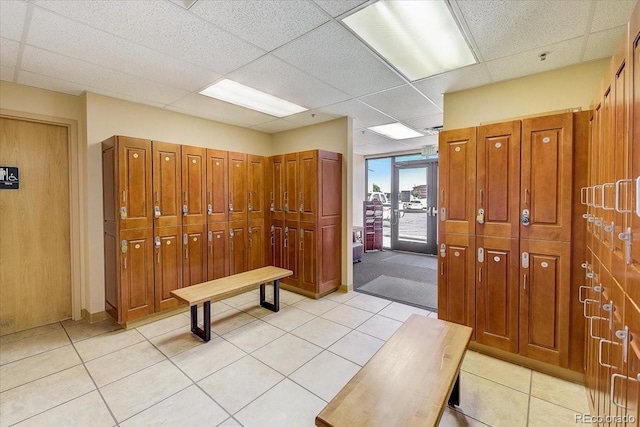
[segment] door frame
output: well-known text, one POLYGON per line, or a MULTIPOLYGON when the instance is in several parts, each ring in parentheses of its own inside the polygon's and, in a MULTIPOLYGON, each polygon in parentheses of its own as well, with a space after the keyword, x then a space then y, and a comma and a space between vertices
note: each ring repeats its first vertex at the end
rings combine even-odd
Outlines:
MULTIPOLYGON (((70 248, 71 298, 71 304, 72 320, 80 320, 83 316, 82 299, 82 278, 86 276, 86 257, 88 246, 86 241, 85 220, 86 216, 82 204, 82 192, 84 188, 81 178, 81 171, 85 172, 83 160, 85 152, 80 144, 78 136, 78 124, 76 120, 5 109, 0 109, 0 117, 8 119, 39 123, 67 128, 67 147, 69 162, 69 182, 70 248)), ((100 320, 104 317, 100 314, 97 319, 92 319, 90 313, 86 311, 86 317, 91 321, 100 320)), ((89 283, 85 279, 84 283, 89 283)))

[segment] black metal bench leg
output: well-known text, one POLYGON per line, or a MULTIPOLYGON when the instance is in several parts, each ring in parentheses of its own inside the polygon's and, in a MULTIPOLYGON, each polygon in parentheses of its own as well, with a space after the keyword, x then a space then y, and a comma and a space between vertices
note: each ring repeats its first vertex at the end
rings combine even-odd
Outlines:
POLYGON ((273 283, 274 301, 273 303, 267 302, 265 296, 265 284, 264 283, 260 285, 260 305, 272 311, 277 312, 279 311, 279 280, 275 280, 273 283))
POLYGON ((205 342, 210 341, 211 337, 211 331, 210 300, 203 303, 204 318, 203 321, 203 329, 198 327, 197 314, 197 305, 191 306, 191 331, 205 342))
POLYGON ((455 406, 459 406, 460 404, 460 378, 459 373, 458 373, 452 390, 448 401, 448 405, 452 407, 455 406))

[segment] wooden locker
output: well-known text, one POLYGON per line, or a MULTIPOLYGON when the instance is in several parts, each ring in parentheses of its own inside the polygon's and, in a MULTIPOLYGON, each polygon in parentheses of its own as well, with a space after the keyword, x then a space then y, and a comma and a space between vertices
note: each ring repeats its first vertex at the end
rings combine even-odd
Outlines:
POLYGON ((266 266, 265 257, 267 250, 266 242, 265 241, 266 233, 264 220, 254 220, 249 223, 247 232, 248 236, 247 254, 248 258, 247 263, 249 270, 260 268, 266 266))
POLYGON ((635 303, 627 297, 625 304, 625 324, 628 328, 629 338, 627 343, 628 347, 628 357, 626 365, 627 368, 626 377, 622 384, 618 383, 618 387, 622 386, 627 392, 626 397, 627 415, 635 417, 633 421, 629 421, 628 426, 636 426, 640 425, 640 348, 640 311, 635 303))
POLYGON ((183 226, 183 283, 185 287, 205 282, 208 274, 207 267, 207 254, 208 246, 207 239, 206 224, 196 225, 183 226))
POLYGON ((475 308, 476 303, 475 288, 475 268, 476 252, 474 236, 460 234, 440 235, 438 279, 438 318, 474 328, 474 340, 476 323, 475 308))
MULTIPOLYGON (((629 58, 632 58, 633 68, 630 72, 631 106, 631 137, 629 159, 629 177, 633 180, 630 206, 633 211, 630 215, 630 227, 631 237, 631 250, 630 263, 626 266, 625 288, 636 305, 640 305, 640 6, 636 6, 636 10, 630 23, 630 35, 629 58)), ((640 334, 640 329, 636 332, 640 334)))
POLYGON ((170 295, 170 291, 184 287, 182 273, 183 269, 182 252, 182 243, 183 239, 181 226, 175 226, 173 227, 159 227, 154 229, 154 267, 155 311, 159 311, 178 306, 178 301, 170 295))
POLYGON ((599 255, 600 250, 600 246, 602 226, 595 227, 595 218, 602 218, 602 208, 595 205, 595 186, 599 184, 601 179, 602 145, 602 110, 603 112, 602 103, 598 102, 594 109, 594 118, 592 128, 591 136, 589 174, 589 179, 587 187, 584 191, 584 196, 581 194, 587 206, 587 229, 592 235, 591 243, 593 251, 599 255))
POLYGON ((247 217, 247 155, 243 153, 228 152, 229 160, 229 222, 246 221, 247 217))
POLYGON ((573 152, 573 113, 565 113, 556 115, 532 118, 523 120, 522 143, 520 217, 528 216, 528 222, 521 219, 520 238, 525 239, 559 241, 567 242, 571 240, 573 152))
MULTIPOLYGON (((305 211, 302 215, 307 217, 306 209, 307 200, 314 197, 317 201, 317 218, 319 221, 335 219, 341 217, 342 209, 342 158, 341 154, 324 151, 317 151, 317 163, 318 161, 315 193, 313 190, 303 190, 303 201, 305 205, 305 211)), ((313 218, 309 214, 308 218, 313 218)))
POLYGON ((519 218, 520 214, 519 203, 520 181, 520 121, 507 122, 479 127, 477 131, 477 196, 476 220, 475 231, 477 235, 510 238, 517 238, 519 234, 519 218))
POLYGON ((439 177, 438 184, 440 193, 438 198, 439 234, 475 234, 476 206, 476 127, 456 130, 444 131, 439 134, 439 177))
POLYGON ((273 220, 270 226, 270 255, 269 259, 270 265, 282 268, 285 268, 285 255, 284 251, 285 229, 284 221, 277 220, 273 220))
POLYGON ((284 156, 285 177, 284 200, 284 204, 285 220, 297 222, 300 218, 298 201, 299 170, 298 153, 289 153, 284 156))
POLYGON ((599 238, 599 246, 598 255, 607 270, 611 268, 611 253, 615 245, 615 233, 613 229, 607 234, 603 226, 615 226, 613 212, 615 179, 614 134, 615 130, 614 126, 615 122, 614 96, 615 88, 611 86, 611 82, 607 79, 602 105, 602 138, 600 142, 602 159, 599 172, 599 179, 594 189, 594 203, 596 210, 595 224, 596 234, 599 238), (602 220, 602 225, 598 226, 598 220, 602 220))
POLYGON ((228 154, 226 151, 211 149, 207 149, 207 162, 206 167, 207 179, 206 183, 207 195, 207 204, 208 222, 224 222, 228 221, 229 209, 229 179, 228 154))
POLYGON ((269 196, 269 208, 272 220, 284 221, 285 217, 284 207, 285 177, 285 155, 271 156, 268 163, 269 165, 268 182, 269 186, 268 190, 269 196))
POLYGON ((231 275, 243 272, 248 270, 247 265, 248 256, 247 253, 247 221, 236 221, 234 222, 229 222, 229 274, 231 275))
MULTIPOLYGON (((322 185, 318 178, 318 150, 299 152, 298 159, 299 174, 298 189, 299 193, 295 201, 290 200, 290 209, 295 205, 300 213, 300 222, 314 222, 317 217, 317 208, 318 186, 322 185)), ((341 185, 337 188, 333 188, 334 191, 340 191, 341 185)))
POLYGON ((501 238, 476 236, 477 251, 476 262, 476 342, 506 351, 517 353, 518 349, 519 295, 518 279, 519 275, 519 240, 501 238))
POLYGON ((317 268, 318 262, 316 244, 317 246, 317 231, 316 224, 312 223, 301 223, 299 225, 299 239, 298 243, 299 247, 299 286, 302 290, 313 293, 317 293, 317 284, 318 280, 317 273, 317 268))
POLYGON ((626 343, 620 334, 625 332, 624 322, 625 302, 625 294, 620 285, 616 281, 612 276, 612 287, 611 308, 609 324, 610 330, 610 342, 602 344, 607 348, 603 349, 603 354, 609 354, 610 375, 609 390, 607 396, 610 402, 609 411, 610 416, 615 419, 619 417, 621 418, 626 414, 626 410, 623 408, 626 404, 626 383, 623 381, 618 381, 617 378, 624 380, 627 374, 626 365, 628 358, 628 352, 623 356, 623 347, 626 343))
POLYGON ((176 227, 182 224, 181 188, 182 172, 181 146, 177 144, 166 143, 154 141, 152 142, 153 162, 152 170, 153 172, 153 203, 154 227, 176 227))
POLYGON ((122 322, 130 321, 154 313, 154 286, 153 263, 153 236, 151 228, 141 229, 125 230, 120 233, 119 252, 120 283, 122 295, 122 322))
POLYGON ((322 294, 338 288, 341 283, 341 251, 335 248, 341 248, 342 225, 339 218, 332 221, 328 219, 319 221, 317 227, 317 241, 316 254, 315 258, 319 260, 318 267, 318 271, 317 288, 314 292, 322 294))
POLYGON ((120 260, 120 241, 115 232, 115 225, 110 223, 108 227, 106 222, 103 234, 104 263, 105 265, 105 311, 111 316, 119 322, 123 320, 122 288, 120 284, 119 264, 120 260))
POLYGON ((266 166, 266 160, 264 156, 247 155, 247 183, 248 187, 247 194, 247 208, 249 221, 264 220, 265 216, 265 196, 266 166))
POLYGON ((569 346, 570 268, 571 249, 570 243, 546 241, 520 240, 521 259, 520 264, 520 312, 519 335, 519 351, 521 355, 563 367, 568 367, 569 346), (524 257, 528 254, 528 260, 524 257))
POLYGON ((208 223, 208 234, 207 238, 208 242, 207 267, 208 271, 207 280, 212 280, 228 276, 229 274, 229 230, 227 222, 208 223))
POLYGON ((207 221, 206 190, 206 149, 198 147, 182 146, 182 179, 183 205, 182 209, 183 217, 183 225, 205 225, 207 221))
POLYGON ((300 279, 299 274, 300 265, 299 261, 300 257, 299 245, 300 239, 299 229, 300 229, 299 223, 295 222, 286 222, 284 229, 284 242, 283 246, 284 262, 284 268, 293 271, 292 275, 283 279, 283 283, 289 285, 297 287, 299 286, 300 279))

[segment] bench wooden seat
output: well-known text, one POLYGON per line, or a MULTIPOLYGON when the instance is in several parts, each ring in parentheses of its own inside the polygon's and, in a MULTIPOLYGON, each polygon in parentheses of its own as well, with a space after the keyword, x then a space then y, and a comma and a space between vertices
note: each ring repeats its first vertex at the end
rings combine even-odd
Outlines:
POLYGON ((191 331, 207 342, 211 337, 210 303, 225 299, 260 287, 260 305, 275 312, 279 311, 279 279, 293 275, 292 271, 272 266, 268 266, 191 286, 171 291, 171 295, 180 301, 191 306, 191 331), (267 302, 265 296, 265 284, 273 281, 273 303, 267 302), (198 327, 197 314, 197 305, 203 303, 204 316, 202 329, 198 327))
POLYGON ((316 426, 327 427, 377 426, 437 426, 444 410, 445 403, 459 406, 459 370, 473 330, 469 327, 413 314, 354 377, 353 377, 315 419, 316 426))

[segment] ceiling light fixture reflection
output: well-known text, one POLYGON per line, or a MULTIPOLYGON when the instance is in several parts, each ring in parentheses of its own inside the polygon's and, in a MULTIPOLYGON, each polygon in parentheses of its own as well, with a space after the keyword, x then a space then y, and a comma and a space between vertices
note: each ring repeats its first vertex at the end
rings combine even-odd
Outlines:
POLYGON ((410 128, 400 123, 393 123, 391 124, 383 125, 366 128, 371 131, 390 138, 398 140, 419 137, 423 136, 421 133, 417 132, 410 128))
POLYGON ((306 108, 260 91, 228 79, 224 79, 199 92, 200 94, 214 98, 237 105, 277 117, 284 117, 302 112, 308 110, 306 108))

